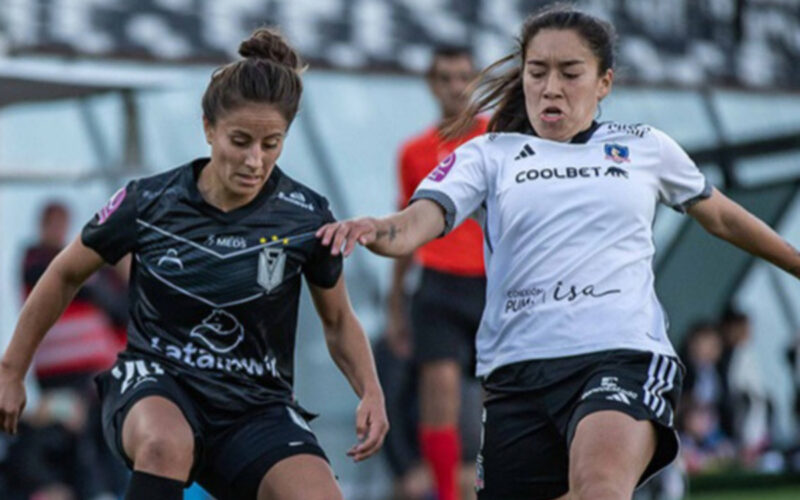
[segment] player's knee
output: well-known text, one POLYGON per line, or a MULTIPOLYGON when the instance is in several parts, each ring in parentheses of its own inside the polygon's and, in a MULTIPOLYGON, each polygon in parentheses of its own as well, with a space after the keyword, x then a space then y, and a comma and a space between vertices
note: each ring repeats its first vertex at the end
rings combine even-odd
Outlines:
POLYGON ((133 460, 135 469, 157 472, 163 472, 167 475, 184 474, 188 477, 189 472, 192 466, 194 449, 192 440, 183 438, 179 436, 159 432, 146 434, 140 437, 135 449, 133 460))

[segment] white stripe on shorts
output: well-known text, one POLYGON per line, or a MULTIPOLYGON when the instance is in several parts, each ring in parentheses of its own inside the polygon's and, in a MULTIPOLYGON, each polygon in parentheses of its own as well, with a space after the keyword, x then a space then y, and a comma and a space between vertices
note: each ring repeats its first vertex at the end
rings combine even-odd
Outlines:
POLYGON ((668 405, 662 393, 672 390, 678 369, 677 361, 663 355, 654 353, 648 371, 648 378, 643 387, 644 393, 643 402, 655 413, 657 417, 661 417, 668 405))

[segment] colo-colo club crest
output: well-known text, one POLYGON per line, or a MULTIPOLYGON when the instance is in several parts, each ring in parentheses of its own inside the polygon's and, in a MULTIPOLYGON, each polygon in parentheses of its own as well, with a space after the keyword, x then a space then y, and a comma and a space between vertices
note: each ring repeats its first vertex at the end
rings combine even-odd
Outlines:
POLYGON ((282 248, 264 248, 259 255, 258 272, 258 283, 268 292, 270 292, 282 283, 284 274, 286 259, 286 254, 282 248))

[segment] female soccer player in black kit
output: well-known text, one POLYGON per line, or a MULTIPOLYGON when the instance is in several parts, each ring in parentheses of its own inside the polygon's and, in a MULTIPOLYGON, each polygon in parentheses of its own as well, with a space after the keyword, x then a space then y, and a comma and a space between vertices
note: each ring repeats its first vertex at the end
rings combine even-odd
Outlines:
POLYGON ((669 341, 665 315, 654 292, 652 222, 658 202, 689 214, 711 233, 800 277, 800 254, 763 223, 708 184, 691 159, 669 136, 651 126, 594 122, 598 102, 609 94, 613 78, 613 27, 591 16, 565 7, 555 7, 528 18, 523 24, 518 51, 501 62, 516 62, 506 73, 487 81, 485 91, 463 117, 467 122, 479 111, 495 106, 488 134, 470 140, 441 162, 418 187, 408 208, 384 218, 364 218, 327 225, 318 232, 324 244, 332 243, 332 252, 349 254, 358 243, 381 255, 402 256, 453 228, 483 207, 488 297, 477 336, 477 374, 483 378, 486 394, 483 417, 484 431, 476 485, 479 500, 630 500, 635 488, 676 457, 678 449, 673 417, 680 390, 682 368, 669 341))
POLYGON ((383 397, 366 337, 350 305, 343 278, 341 258, 332 256, 313 235, 321 225, 334 221, 325 198, 286 175, 276 164, 301 97, 303 63, 291 47, 276 33, 262 27, 240 46, 241 59, 215 71, 203 98, 203 126, 212 154, 164 173, 130 182, 118 191, 75 240, 52 263, 24 305, 12 340, 0 363, 0 423, 5 431, 14 432, 25 401, 23 377, 39 342, 84 281, 103 265, 132 252, 131 311, 127 346, 112 369, 97 378, 103 405, 103 430, 110 448, 134 471, 125 498, 132 500, 179 499, 185 486, 195 480, 219 499, 339 499, 343 498, 325 455, 306 422, 312 416, 296 403, 293 393, 293 361, 301 274, 308 282, 332 357, 361 399, 356 412, 356 430, 359 440, 347 453, 359 462, 378 451, 388 428, 383 397))

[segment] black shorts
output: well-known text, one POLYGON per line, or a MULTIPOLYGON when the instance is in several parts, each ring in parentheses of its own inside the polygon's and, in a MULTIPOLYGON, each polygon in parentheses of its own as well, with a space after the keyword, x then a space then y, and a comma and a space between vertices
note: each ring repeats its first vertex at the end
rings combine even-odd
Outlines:
POLYGON ((485 277, 467 277, 444 273, 424 268, 420 284, 411 301, 411 326, 413 333, 414 359, 419 363, 451 359, 458 361, 467 373, 474 373, 475 361, 475 339, 485 304, 486 282, 485 277))
POLYGON ((193 401, 181 386, 179 379, 165 372, 157 362, 143 359, 118 360, 112 369, 99 375, 96 380, 102 403, 102 422, 104 438, 113 452, 131 469, 132 461, 126 456, 122 443, 122 426, 129 409, 142 398, 156 395, 166 398, 178 406, 192 429, 194 436, 194 462, 187 485, 196 481, 219 500, 256 498, 258 488, 263 477, 272 466, 284 458, 300 454, 312 454, 327 459, 306 421, 297 411, 281 403, 271 404, 232 420, 222 420, 213 418, 193 401), (125 376, 134 373, 138 376, 125 376))
POLYGON ((496 369, 483 383, 487 393, 484 406, 482 448, 477 460, 478 473, 476 487, 479 500, 516 500, 553 499, 568 492, 568 450, 579 420, 591 413, 604 410, 620 411, 638 420, 650 420, 655 424, 658 440, 655 454, 640 480, 639 486, 673 460, 678 454, 678 438, 673 426, 675 408, 680 396, 683 368, 677 358, 635 350, 614 350, 576 356, 516 363, 496 369))

